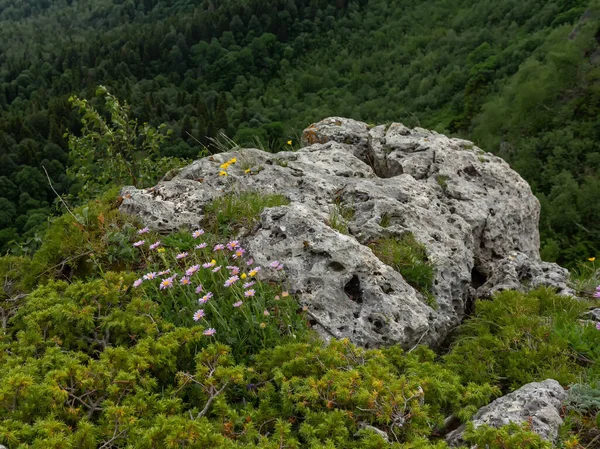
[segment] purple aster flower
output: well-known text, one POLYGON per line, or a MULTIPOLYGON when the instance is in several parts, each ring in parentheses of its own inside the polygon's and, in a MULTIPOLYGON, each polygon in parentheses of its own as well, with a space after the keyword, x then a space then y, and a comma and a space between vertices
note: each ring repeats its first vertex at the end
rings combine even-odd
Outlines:
POLYGON ((241 306, 244 303, 241 301, 237 301, 237 302, 233 304, 233 307, 237 308, 241 306))
POLYGON ((270 316, 270 312, 269 311, 265 309, 263 313, 264 316, 270 316))
POLYGON ((255 290, 253 289, 252 289, 245 291, 244 294, 246 297, 253 297, 255 294, 255 290))
POLYGON ((143 279, 148 280, 152 280, 156 278, 158 276, 156 272, 150 272, 143 276, 143 279))
POLYGON ((187 269, 186 272, 186 276, 191 276, 197 272, 200 268, 200 265, 193 265, 193 266, 187 269))
POLYGON ((224 249, 226 247, 222 244, 217 244, 213 249, 213 251, 219 251, 224 249))
POLYGON ((272 262, 268 265, 272 268, 276 269, 279 265, 279 262, 280 261, 276 260, 272 262))
POLYGON ((239 278, 237 275, 234 275, 227 279, 224 284, 225 287, 229 287, 240 279, 239 278))
POLYGON ((148 227, 144 227, 144 228, 137 231, 138 234, 141 235, 142 235, 149 232, 150 231, 148 227))
POLYGON ((595 298, 600 298, 600 291, 596 291, 593 296, 595 298))
POLYGON ((145 240, 141 240, 139 241, 138 241, 134 243, 133 244, 134 247, 138 247, 142 246, 145 242, 145 240))
POLYGON ((143 282, 143 279, 136 279, 138 280, 134 281, 133 286, 135 288, 139 287, 143 282))
POLYGON ((233 240, 229 242, 228 241, 227 246, 228 250, 232 251, 239 247, 240 245, 238 240, 233 240))
POLYGON ((197 286, 195 290, 196 294, 198 294, 202 292, 203 291, 203 287, 201 284, 197 286))
POLYGON ((599 331, 600 329, 600 322, 597 322, 596 325, 596 327, 599 331))
POLYGON ((163 289, 172 288, 173 286, 173 282, 174 278, 172 277, 168 278, 167 278, 161 281, 160 286, 161 291, 163 289))
POLYGON ((198 301, 200 304, 204 304, 207 302, 213 297, 213 293, 211 292, 209 292, 201 298, 200 297, 198 301))
POLYGON ((185 276, 183 277, 182 277, 180 281, 181 285, 189 285, 191 282, 189 278, 190 277, 185 276))
POLYGON ((200 309, 196 311, 193 316, 194 321, 198 321, 205 316, 205 313, 203 309, 200 309))
POLYGON ((169 269, 162 271, 158 273, 158 276, 163 276, 170 273, 171 270, 169 269))
POLYGON ((203 334, 207 336, 211 336, 215 334, 216 332, 217 331, 213 328, 209 328, 204 331, 203 334))
POLYGON ((231 271, 231 275, 235 275, 239 274, 240 270, 239 267, 235 266, 227 266, 226 268, 231 271))
POLYGON ((276 270, 279 271, 283 270, 284 266, 281 262, 277 267, 276 270))
POLYGON ((215 260, 211 260, 213 261, 205 263, 201 266, 204 268, 210 268, 216 265, 216 261, 215 260))
POLYGON ((245 249, 241 248, 238 248, 232 256, 235 260, 236 259, 243 257, 245 253, 245 249))
POLYGON ((252 265, 254 262, 253 258, 249 258, 251 259, 248 259, 246 263, 248 267, 249 266, 252 265))
POLYGON ((199 237, 204 234, 204 230, 200 229, 196 229, 192 234, 193 238, 195 239, 199 237))
POLYGON ((152 250, 156 249, 157 248, 161 245, 161 241, 156 241, 155 243, 151 244, 149 248, 152 250))
POLYGON ((213 271, 211 272, 215 273, 219 271, 221 271, 219 270, 223 267, 219 266, 217 266, 211 270, 213 271))
POLYGON ((203 242, 201 243, 194 248, 198 249, 202 249, 207 247, 207 243, 205 242, 203 242))
POLYGON ((244 284, 243 283, 243 288, 246 289, 247 289, 254 285, 255 283, 255 281, 250 281, 252 282, 248 282, 244 284))
POLYGON ((184 252, 180 253, 176 255, 176 259, 178 259, 179 260, 184 258, 188 256, 188 253, 187 252, 184 252))

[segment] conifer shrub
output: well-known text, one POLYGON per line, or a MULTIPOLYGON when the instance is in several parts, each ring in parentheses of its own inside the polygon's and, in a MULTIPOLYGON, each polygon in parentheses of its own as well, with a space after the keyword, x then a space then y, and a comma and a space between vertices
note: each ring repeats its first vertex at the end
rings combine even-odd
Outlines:
MULTIPOLYGON (((493 301, 477 301, 474 315, 461 326, 450 352, 444 358, 449 368, 460 373, 464 381, 477 383, 488 382, 501 386, 503 391, 513 390, 527 383, 552 378, 564 385, 574 382, 583 371, 575 346, 579 345, 579 349, 584 350, 589 346, 580 339, 582 334, 593 330, 582 326, 576 319, 587 306, 574 298, 557 295, 549 289, 539 289, 528 294, 512 291, 501 292, 495 296, 493 301)), ((593 349, 587 356, 595 357, 593 349)))

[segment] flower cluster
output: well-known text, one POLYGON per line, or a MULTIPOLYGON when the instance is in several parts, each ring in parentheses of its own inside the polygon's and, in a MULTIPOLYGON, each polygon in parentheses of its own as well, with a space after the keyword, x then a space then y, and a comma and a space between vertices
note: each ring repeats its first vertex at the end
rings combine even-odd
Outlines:
POLYGON ((226 176, 228 175, 226 170, 232 165, 236 163, 237 161, 236 157, 234 157, 220 165, 221 171, 219 172, 219 176, 226 176))
POLYGON ((593 295, 594 298, 596 298, 600 299, 600 285, 598 286, 597 286, 593 295))
MULTIPOLYGON (((201 242, 195 246, 193 250, 180 249, 170 258, 154 253, 145 253, 153 263, 152 268, 133 283, 133 288, 138 288, 144 283, 153 284, 157 291, 164 291, 165 308, 171 315, 186 310, 192 321, 206 325, 203 335, 211 336, 217 333, 216 328, 228 329, 227 321, 223 318, 223 313, 231 315, 235 311, 259 329, 266 329, 266 318, 273 319, 278 315, 278 303, 272 303, 274 309, 270 310, 265 297, 265 288, 257 278, 262 269, 247 253, 239 240, 232 240, 224 243, 212 242, 210 248, 207 242, 201 242), (171 268, 160 267, 161 264, 172 264, 171 268), (193 307, 192 303, 201 307, 193 307)), ((142 240, 133 244, 141 249, 147 244, 151 250, 163 250, 160 240, 150 244, 142 240)), ((269 263, 269 267, 276 272, 283 271, 284 264, 276 260, 269 263)), ((196 229, 190 234, 194 240, 204 236, 209 240, 203 229, 196 229)), ((234 158, 220 167, 224 169, 236 162, 234 158)), ((279 295, 272 295, 271 300, 279 301, 279 295)), ((150 231, 144 228, 137 233, 144 234, 150 231)), ((288 296, 287 292, 282 292, 281 297, 288 296)))

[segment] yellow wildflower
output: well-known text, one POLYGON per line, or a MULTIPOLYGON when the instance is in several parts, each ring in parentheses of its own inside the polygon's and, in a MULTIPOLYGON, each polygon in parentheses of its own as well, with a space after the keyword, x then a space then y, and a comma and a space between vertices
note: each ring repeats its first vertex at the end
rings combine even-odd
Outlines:
POLYGON ((264 329, 266 326, 267 325, 263 322, 261 322, 259 326, 260 326, 260 328, 264 329))
POLYGON ((249 168, 245 170, 245 171, 243 172, 247 174, 251 172, 251 169, 249 168))
POLYGON ((287 144, 291 146, 292 144, 292 140, 288 140, 287 143, 287 144))
POLYGON ((221 163, 220 168, 223 168, 221 169, 225 170, 229 167, 230 163, 231 162, 226 162, 222 164, 221 163))
POLYGON ((157 249, 157 252, 161 253, 165 252, 165 248, 161 247, 157 249))
POLYGON ((230 164, 235 164, 237 162, 237 158, 235 157, 234 157, 227 162, 230 164))
POLYGON ((246 279, 247 277, 246 273, 244 273, 240 276, 241 278, 242 279, 246 279))
POLYGON ((596 258, 594 257, 590 257, 592 258, 588 258, 588 259, 590 262, 594 262, 596 258))
POLYGON ((219 176, 227 176, 227 172, 225 171, 221 171, 219 174, 219 176))
POLYGON ((216 263, 216 260, 214 259, 212 259, 210 263, 213 265, 217 264, 216 263))

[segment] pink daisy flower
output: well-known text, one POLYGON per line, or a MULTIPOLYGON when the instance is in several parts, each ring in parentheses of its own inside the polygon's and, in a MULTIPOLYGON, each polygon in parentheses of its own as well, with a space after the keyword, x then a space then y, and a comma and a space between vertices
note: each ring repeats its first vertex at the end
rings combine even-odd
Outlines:
POLYGON ((217 331, 213 328, 209 328, 204 331, 203 334, 207 336, 211 336, 215 334, 216 332, 217 331))
POLYGON ((173 278, 167 278, 163 280, 162 280, 159 287, 161 289, 173 288, 173 278))
POLYGON ((188 256, 188 253, 187 252, 183 252, 178 254, 177 253, 176 259, 178 259, 179 260, 184 258, 188 256))
POLYGON ((193 316, 194 321, 198 321, 205 316, 205 313, 203 309, 200 309, 196 311, 193 316))
POLYGON ((163 276, 170 273, 170 269, 168 269, 163 271, 162 271, 158 273, 158 276, 163 276))
POLYGON ((269 311, 265 309, 263 313, 264 316, 270 316, 270 312, 269 311))
POLYGON ((226 268, 230 271, 232 275, 236 275, 239 274, 240 271, 239 267, 235 266, 227 266, 226 268))
POLYGON ((198 294, 202 292, 203 291, 203 287, 201 284, 197 286, 195 290, 196 294, 198 294))
POLYGON ((199 237, 204 234, 204 230, 200 229, 197 229, 192 233, 192 237, 195 239, 199 237))
POLYGON ((596 325, 596 327, 599 331, 600 329, 600 322, 597 322, 596 325))
POLYGON ((215 272, 221 271, 219 270, 223 267, 219 266, 216 266, 218 267, 213 268, 212 272, 217 273, 215 272))
POLYGON ((202 249, 207 247, 207 243, 206 242, 202 242, 202 243, 196 246, 195 248, 198 249, 202 249))
POLYGON ((255 281, 250 281, 252 282, 248 282, 243 285, 244 290, 249 288, 255 284, 255 281))
POLYGON ((251 259, 248 259, 246 263, 248 267, 249 266, 252 265, 254 262, 253 258, 249 258, 251 259))
POLYGON ((231 252, 232 251, 240 246, 239 241, 237 240, 233 240, 227 243, 227 250, 228 248, 231 252))
POLYGON ((241 306, 244 303, 241 301, 237 301, 237 302, 233 304, 233 307, 237 308, 241 306))
POLYGON ((204 268, 210 268, 216 265, 216 261, 215 260, 211 260, 213 261, 205 263, 201 266, 204 268))
POLYGON ((224 249, 226 247, 222 244, 217 244, 213 249, 213 251, 219 251, 224 249))
POLYGON ((191 276, 197 272, 200 268, 200 265, 193 265, 193 266, 187 269, 186 272, 186 276, 191 276))
POLYGON ((182 277, 180 281, 181 285, 189 285, 191 282, 189 278, 190 277, 184 276, 186 277, 182 277))
POLYGON ((137 231, 138 234, 141 235, 142 235, 149 232, 150 231, 148 227, 144 227, 144 228, 137 231))
POLYGON ((156 278, 158 276, 156 272, 150 272, 143 276, 143 279, 148 280, 152 280, 156 278))
POLYGON ((255 294, 255 290, 253 289, 252 289, 245 291, 244 294, 246 297, 253 297, 255 294))
POLYGON ((139 287, 143 282, 143 279, 136 279, 138 280, 134 281, 133 286, 135 288, 139 287))
POLYGON ((261 269, 261 267, 260 266, 256 266, 251 270, 249 271, 248 275, 252 277, 256 275, 261 269))
POLYGON ((239 278, 237 275, 234 275, 227 279, 224 284, 225 287, 229 287, 240 279, 239 278))
POLYGON ((245 250, 242 248, 238 248, 235 252, 232 257, 235 259, 243 257, 245 253, 245 250))
POLYGON ((275 269, 279 266, 279 262, 280 261, 276 260, 272 262, 268 265, 272 268, 276 268, 275 269))
POLYGON ((156 249, 157 248, 161 245, 161 241, 158 241, 156 242, 152 244, 151 244, 149 248, 152 250, 156 249))
POLYGON ((279 271, 283 270, 284 266, 281 262, 276 268, 277 271, 279 271))
POLYGON ((139 241, 138 241, 134 243, 133 244, 134 247, 138 247, 142 246, 145 242, 145 240, 141 240, 139 241))
POLYGON ((201 298, 198 299, 198 301, 200 304, 204 304, 210 300, 213 296, 213 293, 211 292, 209 292, 201 298))

